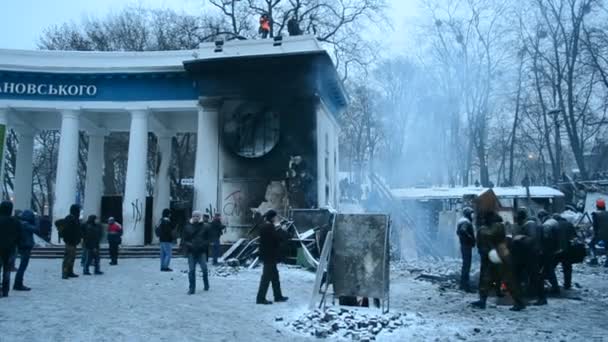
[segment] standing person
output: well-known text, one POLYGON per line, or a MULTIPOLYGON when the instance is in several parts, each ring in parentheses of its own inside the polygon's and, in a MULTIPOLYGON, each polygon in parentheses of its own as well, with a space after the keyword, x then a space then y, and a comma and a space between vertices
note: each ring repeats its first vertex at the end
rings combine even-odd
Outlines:
POLYGON ((265 14, 262 14, 259 20, 259 34, 261 34, 262 38, 265 39, 267 38, 270 32, 270 19, 268 15, 269 14, 263 13, 265 14))
POLYGON ((60 234, 60 236, 63 240, 65 244, 65 248, 62 269, 62 278, 65 279, 78 277, 78 275, 74 273, 73 269, 76 256, 77 246, 81 241, 82 235, 81 237, 82 232, 81 223, 79 219, 80 213, 80 206, 74 203, 70 208, 70 214, 58 223, 58 227, 60 234))
POLYGON ((272 304, 271 301, 266 300, 266 293, 271 282, 272 286, 275 302, 285 302, 289 298, 283 296, 281 291, 279 275, 277 264, 281 257, 280 252, 282 236, 278 230, 281 229, 280 224, 280 219, 275 211, 271 209, 265 215, 265 223, 260 226, 260 236, 259 257, 263 264, 263 269, 256 301, 257 304, 272 304))
POLYGON ((34 239, 33 234, 40 232, 36 225, 34 213, 30 210, 24 210, 21 215, 21 229, 20 238, 18 246, 18 249, 20 257, 20 264, 15 279, 13 289, 17 291, 30 291, 31 289, 23 284, 24 275, 29 263, 31 252, 34 245, 34 239))
POLYGON ((541 233, 544 277, 551 283, 551 294, 556 295, 560 295, 560 289, 554 273, 554 264, 556 264, 557 256, 559 249, 559 223, 554 217, 542 209, 538 214, 538 218, 542 224, 541 227, 542 235, 541 233))
POLYGON ((463 208, 463 217, 457 222, 457 234, 459 238, 462 258, 462 263, 460 283, 460 289, 467 292, 470 292, 470 273, 472 258, 472 250, 475 245, 475 235, 472 221, 473 209, 469 207, 463 208))
POLYGON ((544 288, 544 260, 542 244, 542 226, 538 225, 536 221, 528 217, 528 211, 525 209, 519 209, 515 218, 516 224, 513 231, 513 238, 509 249, 512 250, 513 258, 513 264, 515 269, 514 276, 520 285, 523 281, 527 285, 529 290, 537 297, 536 306, 547 304, 546 296, 544 288))
POLYGON ((182 238, 182 245, 188 260, 189 270, 188 274, 189 280, 189 289, 188 294, 191 295, 195 293, 196 285, 196 264, 200 265, 203 273, 204 290, 209 291, 208 270, 206 263, 209 244, 209 224, 201 221, 201 211, 194 211, 188 225, 185 227, 182 238))
MULTIPOLYGON (((595 246, 599 241, 603 241, 608 247, 608 212, 606 212, 606 205, 604 199, 598 199, 596 202, 596 209, 598 210, 592 213, 593 229, 593 237, 589 247, 593 255, 590 264, 594 265, 598 264, 596 251, 595 246)), ((607 257, 604 264, 605 267, 608 267, 608 257, 607 257)))
POLYGON ((507 243, 505 229, 502 219, 495 211, 488 211, 481 213, 479 223, 479 228, 477 236, 478 249, 481 257, 481 263, 479 289, 479 300, 472 303, 472 306, 479 309, 485 309, 487 299, 491 286, 492 281, 491 268, 491 263, 500 263, 503 278, 507 283, 508 288, 514 301, 511 311, 520 311, 525 309, 525 304, 521 296, 518 285, 513 276, 513 263, 507 243))
POLYGON ((555 273, 555 269, 559 263, 561 264, 564 278, 564 289, 568 290, 571 288, 572 276, 572 264, 568 256, 571 245, 571 241, 576 237, 576 230, 574 225, 561 216, 556 214, 553 218, 557 221, 557 248, 554 255, 550 270, 548 272, 550 283, 559 289, 557 278, 555 273))
POLYGON ((3 201, 0 205, 0 268, 2 272, 2 292, 0 293, 0 297, 7 297, 10 289, 10 277, 11 269, 10 260, 18 244, 20 235, 20 223, 12 216, 13 204, 8 201, 3 201))
POLYGON ((226 228, 222 223, 221 218, 221 213, 215 213, 213 220, 210 225, 211 229, 210 233, 211 237, 212 246, 213 266, 218 265, 218 260, 220 253, 220 238, 223 234, 226 228))
POLYGON ((83 268, 83 275, 91 275, 90 270, 91 263, 94 265, 94 275, 103 275, 100 269, 100 242, 103 232, 101 225, 96 222, 98 216, 94 215, 90 215, 87 220, 84 231, 85 231, 83 249, 86 250, 86 257, 85 264, 83 268))
POLYGON ((175 224, 171 220, 171 210, 167 208, 162 211, 162 217, 159 222, 156 231, 157 236, 159 237, 160 247, 160 270, 163 272, 172 272, 172 270, 169 266, 171 260, 173 244, 173 239, 175 228, 175 224))
POLYGON ((299 26, 299 22, 295 16, 288 20, 287 24, 288 32, 290 36, 297 36, 302 35, 302 31, 299 26))
POLYGON ((122 241, 123 230, 121 225, 111 216, 108 220, 108 233, 107 237, 109 245, 109 252, 111 260, 109 265, 117 265, 118 256, 119 252, 119 246, 122 241))

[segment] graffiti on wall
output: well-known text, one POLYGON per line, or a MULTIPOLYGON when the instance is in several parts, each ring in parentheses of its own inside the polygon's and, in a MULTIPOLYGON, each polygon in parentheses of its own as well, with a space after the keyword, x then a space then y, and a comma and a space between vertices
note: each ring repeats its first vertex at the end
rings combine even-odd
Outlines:
POLYGON ((222 183, 222 194, 220 206, 222 215, 227 225, 232 227, 245 226, 250 226, 252 223, 252 208, 257 208, 264 199, 267 184, 267 180, 251 179, 224 179, 222 183))

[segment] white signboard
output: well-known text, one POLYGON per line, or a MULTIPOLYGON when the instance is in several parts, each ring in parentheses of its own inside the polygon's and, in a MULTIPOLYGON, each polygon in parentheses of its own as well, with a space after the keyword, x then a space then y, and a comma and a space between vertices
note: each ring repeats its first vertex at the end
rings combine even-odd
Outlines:
POLYGON ((180 180, 180 184, 183 186, 193 186, 194 184, 194 179, 192 178, 185 178, 180 180))

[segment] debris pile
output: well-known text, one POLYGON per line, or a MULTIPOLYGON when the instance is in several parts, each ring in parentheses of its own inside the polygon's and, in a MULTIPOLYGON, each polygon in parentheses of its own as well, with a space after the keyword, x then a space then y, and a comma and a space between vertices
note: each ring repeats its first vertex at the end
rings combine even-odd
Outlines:
MULTIPOLYGON (((342 308, 329 308, 324 311, 318 310, 305 314, 290 324, 296 331, 319 338, 338 337, 349 339, 356 341, 370 341, 375 340, 377 335, 383 332, 391 333, 400 328, 408 326, 403 320, 407 314, 398 313, 379 315, 368 315, 364 313, 349 310, 342 308)), ((283 321, 282 317, 278 317, 274 320, 278 322, 283 321)))

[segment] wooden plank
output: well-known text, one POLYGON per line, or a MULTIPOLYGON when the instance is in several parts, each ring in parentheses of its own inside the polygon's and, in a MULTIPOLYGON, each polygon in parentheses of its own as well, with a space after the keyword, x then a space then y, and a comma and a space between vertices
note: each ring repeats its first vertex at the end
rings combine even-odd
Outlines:
MULTIPOLYGON (((309 310, 314 310, 316 305, 317 297, 320 292, 321 283, 323 276, 328 266, 329 260, 331 253, 333 238, 333 231, 329 231, 326 238, 322 251, 321 255, 317 269, 316 276, 311 298, 309 305, 309 310)), ((329 277, 326 277, 326 280, 329 281, 329 277)))
POLYGON ((234 253, 237 248, 247 240, 245 238, 241 238, 236 242, 221 256, 221 260, 225 260, 228 259, 231 254, 234 253))

